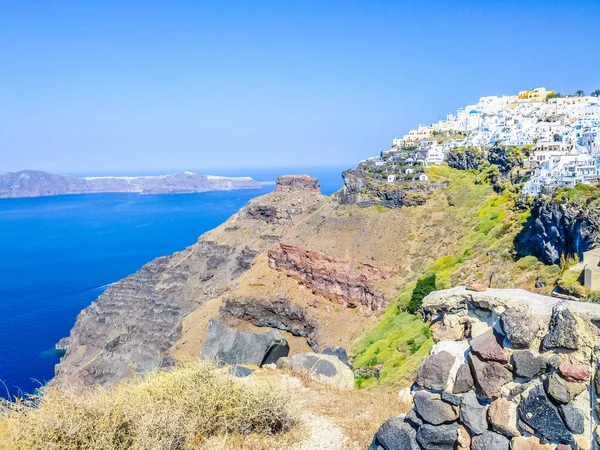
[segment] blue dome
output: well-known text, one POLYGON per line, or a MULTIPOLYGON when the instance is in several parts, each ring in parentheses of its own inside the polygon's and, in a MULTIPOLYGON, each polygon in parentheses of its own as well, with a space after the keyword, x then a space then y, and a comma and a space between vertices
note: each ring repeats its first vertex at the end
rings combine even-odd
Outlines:
POLYGON ((469 114, 478 114, 478 111, 474 109, 470 111, 469 114))

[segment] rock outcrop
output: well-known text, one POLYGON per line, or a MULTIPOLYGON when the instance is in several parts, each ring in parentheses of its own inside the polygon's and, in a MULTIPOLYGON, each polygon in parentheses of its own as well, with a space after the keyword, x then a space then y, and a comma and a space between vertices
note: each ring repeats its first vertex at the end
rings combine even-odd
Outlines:
POLYGON ((269 266, 274 269, 280 270, 314 292, 334 302, 350 307, 363 306, 371 310, 379 310, 388 303, 382 294, 377 292, 374 285, 377 281, 388 278, 392 272, 388 269, 376 267, 365 263, 355 266, 350 262, 331 257, 323 253, 308 250, 301 247, 287 244, 280 243, 269 250, 269 266))
POLYGON ((415 378, 413 389, 414 410, 405 416, 404 423, 416 430, 416 439, 423 448, 469 448, 468 436, 471 449, 523 449, 564 448, 590 449, 599 437, 596 430, 600 422, 592 407, 600 402, 600 395, 592 381, 594 370, 600 363, 600 329, 596 324, 600 316, 600 305, 559 300, 516 289, 489 289, 480 293, 460 287, 430 293, 422 302, 425 315, 458 331, 446 330, 441 336, 448 336, 449 340, 437 339, 430 356, 425 358, 415 378), (506 321, 505 311, 521 311, 530 341, 525 343, 513 317, 506 321), (468 429, 467 437, 455 430, 468 429), (514 337, 519 349, 513 345, 510 337, 514 337), (454 340, 464 332, 464 340, 454 340), (455 362, 459 364, 458 370, 453 370, 455 362), (443 437, 452 436, 451 442, 443 437))
POLYGON ((218 190, 260 189, 264 184, 256 181, 249 177, 224 177, 199 174, 188 172, 157 176, 113 177, 78 177, 57 175, 39 171, 26 170, 18 172, 0 174, 0 198, 34 197, 73 194, 108 193, 174 194, 179 193, 194 193, 218 190))
POLYGON ((297 372, 303 372, 307 374, 312 378, 340 389, 349 390, 353 388, 354 384, 354 375, 351 369, 344 364, 337 356, 331 355, 312 353, 299 353, 287 358, 280 358, 277 362, 277 368, 290 369, 297 372))
POLYGON ((563 203, 542 198, 537 198, 531 209, 531 215, 523 229, 515 239, 515 248, 519 256, 533 255, 547 264, 559 264, 562 256, 578 256, 581 260, 584 252, 593 248, 600 244, 600 211, 596 208, 590 208, 580 205, 569 203, 563 203))
POLYGON ((347 171, 343 172, 342 176, 344 180, 344 187, 337 193, 335 197, 340 204, 345 205, 355 204, 360 207, 381 206, 389 208, 400 208, 404 206, 415 206, 424 204, 437 188, 443 187, 444 184, 431 183, 427 181, 398 182, 390 183, 386 180, 374 178, 363 172, 359 172, 352 169, 347 171))

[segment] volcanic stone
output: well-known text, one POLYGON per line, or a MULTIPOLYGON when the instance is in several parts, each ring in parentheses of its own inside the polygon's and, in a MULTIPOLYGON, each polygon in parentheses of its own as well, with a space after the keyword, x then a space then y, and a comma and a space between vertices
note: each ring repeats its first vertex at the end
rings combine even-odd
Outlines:
POLYGON ((387 420, 379 429, 375 435, 369 450, 376 450, 380 448, 387 450, 401 449, 404 450, 419 450, 419 447, 416 441, 416 431, 408 424, 403 421, 403 416, 394 416, 387 420))
POLYGON ((488 361, 497 361, 501 363, 507 363, 508 359, 507 354, 503 347, 498 342, 499 338, 494 334, 493 330, 489 330, 489 331, 472 339, 470 343, 473 352, 478 355, 482 359, 488 361))
POLYGON ((445 392, 445 391, 441 393, 441 399, 445 401, 456 406, 460 405, 461 401, 461 397, 457 395, 447 392, 445 392))
POLYGON ((459 425, 456 423, 451 424, 436 426, 425 424, 418 429, 417 434, 417 442, 424 448, 430 450, 453 450, 458 437, 458 431, 459 425))
POLYGON ((477 435, 483 433, 488 429, 487 416, 487 412, 488 406, 480 404, 476 396, 474 391, 470 391, 463 395, 460 410, 460 419, 463 424, 468 427, 472 434, 477 435))
POLYGON ((564 303, 558 303, 553 309, 549 332, 547 333, 542 342, 542 348, 545 350, 556 348, 562 348, 576 350, 580 348, 579 337, 577 333, 577 323, 574 316, 564 303))
POLYGON ((425 357, 415 377, 416 384, 427 389, 440 390, 444 390, 446 386, 451 369, 455 361, 455 357, 445 350, 438 353, 425 357))
POLYGON ((567 427, 572 433, 576 434, 580 434, 584 433, 585 417, 582 412, 571 403, 559 406, 559 410, 564 421, 567 427))
POLYGON ((511 360, 515 375, 519 377, 532 378, 545 372, 547 362, 545 358, 530 351, 526 350, 524 351, 519 351, 512 354, 511 360))
POLYGON ((469 364, 474 375, 475 384, 480 395, 485 398, 495 398, 500 396, 502 386, 509 382, 513 379, 511 372, 498 362, 494 361, 483 361, 471 352, 469 355, 469 364))
POLYGON ((425 423, 423 421, 418 415, 414 409, 411 409, 406 415, 404 419, 406 421, 405 422, 409 423, 412 427, 416 429, 425 423))
POLYGON ((573 382, 581 382, 589 380, 591 376, 591 371, 588 365, 580 364, 572 364, 564 362, 559 365, 559 371, 562 376, 568 381, 573 382))
POLYGON ((526 424, 530 426, 550 441, 559 441, 565 443, 570 443, 573 439, 571 434, 564 424, 557 409, 548 398, 542 386, 540 385, 532 389, 527 397, 522 399, 518 409, 519 416, 526 424))
POLYGON ((514 403, 504 398, 499 398, 490 405, 488 412, 488 418, 493 430, 508 437, 512 437, 519 436, 520 434, 517 428, 517 405, 514 403))
POLYGON ((587 388, 587 383, 574 383, 566 381, 556 373, 554 373, 545 380, 545 387, 548 394, 556 401, 564 404, 568 403, 587 388))
POLYGON ((467 392, 474 388, 474 381, 471 372, 471 370, 468 364, 460 365, 456 375, 455 382, 453 388, 453 393, 458 394, 467 392))
POLYGON ((518 308, 509 308, 503 312, 500 318, 502 327, 508 339, 514 348, 529 348, 535 336, 536 332, 533 324, 536 323, 530 319, 529 313, 522 309, 518 308))
POLYGON ((418 391, 414 394, 413 398, 416 410, 419 415, 424 421, 434 425, 439 425, 448 422, 454 421, 459 417, 458 408, 441 400, 440 394, 436 394, 426 391, 418 391))
POLYGON ((473 437, 471 447, 472 450, 508 450, 510 441, 504 436, 500 434, 490 431, 486 431, 486 432, 478 436, 473 437))

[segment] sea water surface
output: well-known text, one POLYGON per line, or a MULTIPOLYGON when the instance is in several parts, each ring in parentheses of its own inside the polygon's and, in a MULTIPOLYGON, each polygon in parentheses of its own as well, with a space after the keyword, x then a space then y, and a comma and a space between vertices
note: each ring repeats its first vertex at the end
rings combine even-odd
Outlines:
MULTIPOLYGON (((138 270, 142 265, 159 256, 167 255, 193 244, 202 233, 219 225, 253 198, 273 190, 275 186, 267 186, 257 190, 221 191, 196 194, 166 195, 110 194, 76 195, 15 199, 0 199, 0 381, 0 397, 30 393, 53 377, 54 367, 60 357, 53 347, 59 339, 68 335, 79 312, 97 298, 108 285, 138 270)), ((318 177, 324 194, 330 195, 342 186, 339 168, 301 170, 318 177)), ((279 173, 289 173, 289 170, 246 173, 261 181, 274 180, 279 173)))

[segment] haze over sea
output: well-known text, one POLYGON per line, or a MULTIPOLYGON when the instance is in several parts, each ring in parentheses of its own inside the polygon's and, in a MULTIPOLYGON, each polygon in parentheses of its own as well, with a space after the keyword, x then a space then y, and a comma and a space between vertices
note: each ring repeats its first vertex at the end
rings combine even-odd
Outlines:
MULTIPOLYGON (((97 298, 109 284, 129 275, 154 258, 175 252, 193 244, 202 233, 219 225, 242 207, 252 198, 273 191, 274 185, 257 190, 224 191, 177 195, 99 194, 0 200, 0 378, 8 388, 0 390, 0 396, 7 397, 7 390, 13 395, 30 392, 53 377, 54 367, 61 357, 53 348, 59 339, 68 335, 79 312, 97 298)), ((342 186, 341 168, 313 168, 309 169, 277 169, 238 173, 218 173, 229 176, 246 175, 261 181, 269 181, 284 173, 306 173, 318 177, 323 194, 330 195, 342 186)))

